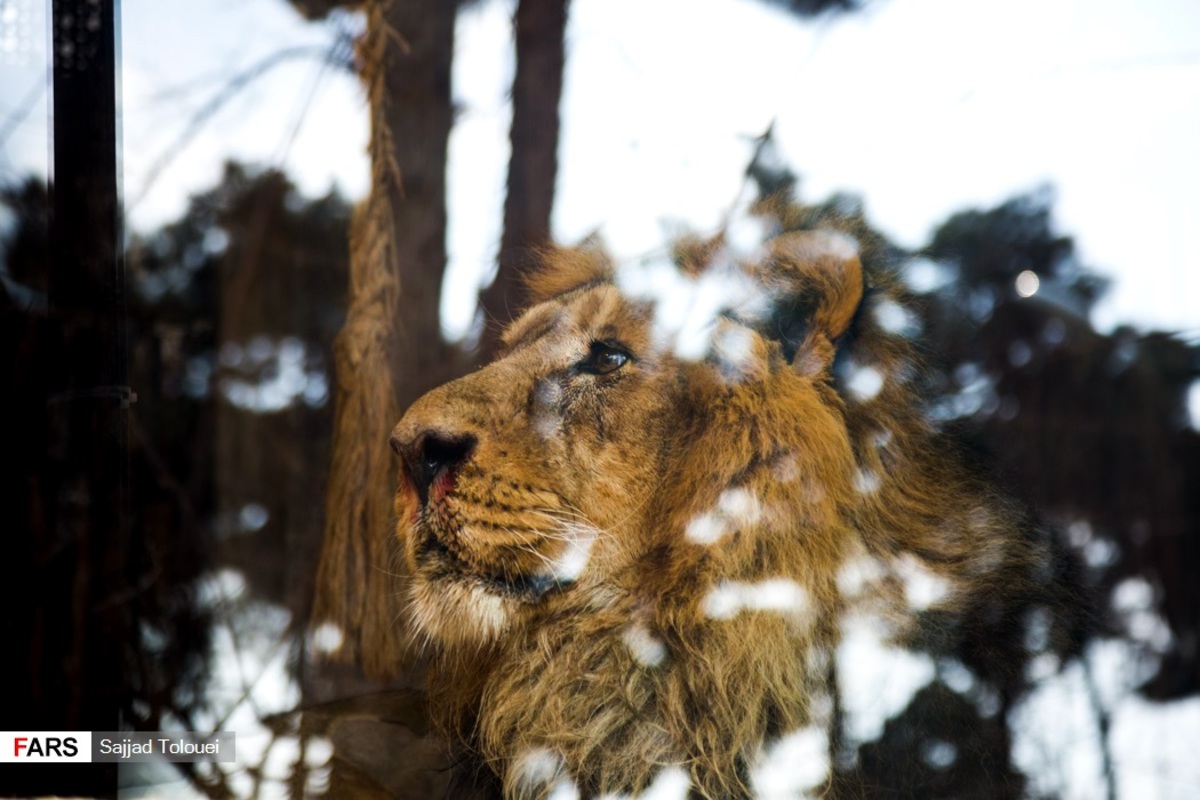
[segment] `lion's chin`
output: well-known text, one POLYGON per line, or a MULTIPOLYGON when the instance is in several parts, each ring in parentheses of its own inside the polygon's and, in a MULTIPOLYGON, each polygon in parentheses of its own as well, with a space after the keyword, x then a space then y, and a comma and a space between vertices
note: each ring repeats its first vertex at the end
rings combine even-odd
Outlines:
POLYGON ((490 591, 481 583, 455 579, 445 579, 433 581, 419 579, 413 583, 411 602, 412 619, 416 630, 432 644, 454 649, 465 648, 483 648, 497 641, 512 629, 519 600, 490 591))

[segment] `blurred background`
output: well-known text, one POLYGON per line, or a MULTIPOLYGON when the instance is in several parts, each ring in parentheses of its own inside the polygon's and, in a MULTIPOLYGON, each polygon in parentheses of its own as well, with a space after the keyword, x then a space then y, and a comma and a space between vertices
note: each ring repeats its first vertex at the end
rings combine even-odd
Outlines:
MULTIPOLYGON (((929 413, 1051 529, 1092 613, 1058 626, 1053 606, 1030 605, 1011 669, 991 674, 953 639, 873 644, 871 663, 839 671, 846 705, 836 759, 838 796, 1195 798, 1200 786, 1200 392, 1200 7, 1188 0, 1057 0, 957 3, 946 0, 515 0, 352 2, 333 0, 123 0, 116 15, 117 257, 122 264, 124 380, 137 397, 118 406, 121 435, 112 486, 85 477, 109 472, 72 431, 81 394, 65 377, 89 305, 53 280, 65 249, 50 227, 63 160, 61 62, 89 58, 110 0, 0 0, 0 341, 6 373, 4 509, 13 550, 2 569, 6 649, 0 727, 237 731, 238 764, 122 774, 122 797, 432 797, 445 770, 420 718, 418 664, 379 680, 391 645, 372 648, 393 620, 363 597, 331 598, 357 582, 388 592, 390 555, 368 535, 388 527, 392 470, 385 432, 417 395, 487 359, 497 328, 521 304, 517 286, 531 246, 598 236, 619 260, 639 259, 687 232, 712 233, 747 196, 788 192, 795 203, 857 216, 891 243, 934 367, 929 413), (93 519, 108 490, 120 495, 118 533, 106 537, 93 519), (321 553, 324 541, 350 550, 347 564, 321 553)), ((112 136, 85 126, 68 133, 87 141, 112 136)))

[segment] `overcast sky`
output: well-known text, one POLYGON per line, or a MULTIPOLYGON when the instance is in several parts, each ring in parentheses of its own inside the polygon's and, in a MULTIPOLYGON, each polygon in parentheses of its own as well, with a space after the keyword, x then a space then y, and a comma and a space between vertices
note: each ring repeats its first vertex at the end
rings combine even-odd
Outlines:
MULTIPOLYGON (((1200 86, 1200 4, 1190 0, 1018 0, 964 3, 959 0, 874 0, 863 13, 806 24, 753 0, 575 0, 571 7, 560 182, 554 221, 556 235, 568 243, 598 228, 617 253, 630 256, 661 244, 667 221, 711 228, 736 198, 752 138, 774 121, 777 136, 809 200, 843 189, 863 196, 870 219, 903 245, 918 246, 947 214, 967 206, 989 206, 1044 183, 1056 187, 1055 217, 1062 231, 1075 236, 1084 261, 1117 281, 1095 319, 1104 329, 1118 322, 1200 333, 1200 86)), ((223 159, 234 157, 284 167, 308 193, 324 192, 335 183, 354 198, 366 191, 365 112, 355 79, 307 58, 293 59, 251 84, 192 137, 181 139, 192 117, 232 74, 281 49, 330 41, 330 26, 304 24, 282 0, 123 0, 125 188, 134 227, 148 228, 181 213, 187 196, 216 182, 223 159)), ((461 111, 451 144, 450 291, 446 314, 451 331, 462 333, 471 318, 467 298, 495 254, 507 151, 507 92, 512 70, 509 2, 485 2, 461 15, 455 80, 461 111)), ((45 74, 45 5, 39 0, 0 0, 0 125, 34 97, 24 121, 1 129, 0 177, 46 168, 46 97, 35 98, 45 74)))

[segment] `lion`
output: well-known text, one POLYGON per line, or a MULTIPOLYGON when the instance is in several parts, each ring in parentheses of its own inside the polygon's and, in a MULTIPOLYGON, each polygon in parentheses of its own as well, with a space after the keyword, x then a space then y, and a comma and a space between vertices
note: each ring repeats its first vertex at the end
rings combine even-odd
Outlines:
POLYGON ((920 408, 921 365, 911 340, 913 321, 880 243, 852 224, 824 221, 739 249, 723 234, 649 265, 617 266, 596 248, 551 250, 529 282, 530 307, 503 333, 503 349, 493 363, 420 397, 394 428, 390 440, 402 463, 395 507, 408 576, 408 625, 429 656, 430 695, 436 716, 510 798, 630 797, 658 788, 672 797, 737 798, 770 794, 775 754, 790 760, 783 779, 790 794, 824 792, 830 781, 830 664, 845 615, 868 608, 901 630, 913 613, 958 608, 1007 584, 1001 576, 1031 559, 1017 512, 966 468, 920 408))

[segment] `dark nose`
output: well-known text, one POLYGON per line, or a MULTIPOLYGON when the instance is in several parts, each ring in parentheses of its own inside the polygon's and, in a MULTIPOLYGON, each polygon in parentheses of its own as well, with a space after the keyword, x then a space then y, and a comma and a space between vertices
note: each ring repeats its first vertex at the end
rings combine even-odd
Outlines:
POLYGON ((407 442, 400 440, 394 433, 390 440, 393 450, 402 458, 405 469, 417 492, 421 502, 426 502, 430 488, 439 477, 458 468, 471 456, 476 444, 476 438, 470 434, 456 435, 428 429, 407 442))

